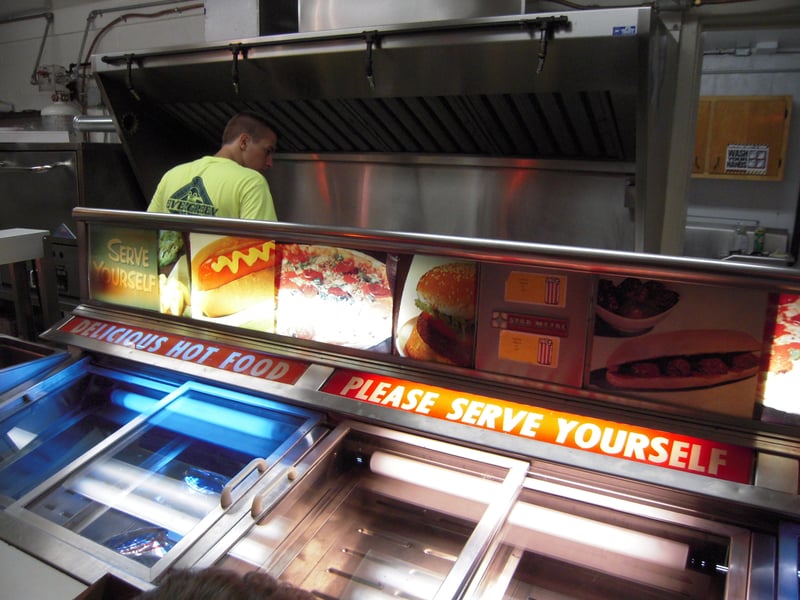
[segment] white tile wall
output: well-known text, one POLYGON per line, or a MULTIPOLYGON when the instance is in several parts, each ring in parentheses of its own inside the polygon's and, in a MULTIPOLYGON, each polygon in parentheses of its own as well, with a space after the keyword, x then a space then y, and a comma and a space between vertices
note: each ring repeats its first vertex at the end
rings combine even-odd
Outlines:
MULTIPOLYGON (((135 0, 112 0, 94 1, 56 0, 51 3, 54 20, 42 53, 41 64, 69 66, 79 61, 79 53, 89 17, 93 10, 109 11, 92 21, 85 43, 84 54, 100 31, 115 19, 129 13, 155 13, 170 8, 190 5, 195 2, 171 2, 146 8, 130 9, 143 3, 135 0)), ((50 102, 50 93, 30 83, 46 24, 45 18, 37 18, 10 23, 0 23, 0 111, 7 111, 12 104, 17 111, 28 110, 39 111, 50 102)), ((144 49, 204 42, 204 11, 200 9, 153 19, 131 18, 114 26, 97 41, 96 52, 144 49)), ((34 0, 33 5, 42 5, 42 0, 34 0)), ((99 96, 93 95, 94 102, 98 102, 99 96)))

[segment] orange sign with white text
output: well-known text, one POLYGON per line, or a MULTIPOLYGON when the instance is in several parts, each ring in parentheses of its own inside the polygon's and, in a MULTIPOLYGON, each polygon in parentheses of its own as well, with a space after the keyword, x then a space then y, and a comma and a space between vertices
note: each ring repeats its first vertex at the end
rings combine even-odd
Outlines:
POLYGON ((740 483, 750 483, 754 451, 743 447, 563 412, 542 409, 535 407, 374 374, 338 369, 322 387, 322 391, 350 399, 471 426, 574 449, 740 483))

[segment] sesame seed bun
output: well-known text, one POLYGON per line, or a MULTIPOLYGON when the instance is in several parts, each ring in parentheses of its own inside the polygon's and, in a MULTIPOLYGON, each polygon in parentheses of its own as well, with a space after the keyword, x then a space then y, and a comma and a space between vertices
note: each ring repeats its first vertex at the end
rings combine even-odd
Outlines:
POLYGON ((407 356, 420 360, 430 361, 448 364, 454 364, 454 362, 437 352, 423 340, 417 328, 415 326, 409 335, 408 339, 404 347, 404 351, 407 356))
POLYGON ((475 319, 475 294, 476 272, 475 263, 454 262, 435 267, 428 271, 420 277, 416 289, 419 299, 433 309, 447 315, 461 319, 475 319))

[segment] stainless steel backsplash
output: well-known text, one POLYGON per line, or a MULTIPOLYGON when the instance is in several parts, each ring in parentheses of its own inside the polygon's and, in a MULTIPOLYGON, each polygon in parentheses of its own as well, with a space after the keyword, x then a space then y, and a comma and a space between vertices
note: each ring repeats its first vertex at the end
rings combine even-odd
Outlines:
POLYGON ((321 225, 342 226, 521 241, 632 251, 634 247, 634 219, 624 202, 630 177, 622 173, 553 170, 490 164, 459 165, 352 161, 298 159, 277 161, 268 175, 279 218, 284 221, 321 225))
POLYGON ((374 0, 367 2, 360 0, 298 0, 299 27, 301 32, 321 31, 337 29, 404 23, 412 23, 516 14, 524 13, 524 1, 516 0, 374 0))

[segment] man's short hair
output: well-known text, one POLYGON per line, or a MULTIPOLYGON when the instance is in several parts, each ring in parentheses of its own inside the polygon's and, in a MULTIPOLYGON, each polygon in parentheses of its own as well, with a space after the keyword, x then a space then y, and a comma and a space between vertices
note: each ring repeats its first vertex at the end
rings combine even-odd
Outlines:
POLYGON ((223 131, 222 140, 223 145, 233 142, 243 133, 247 133, 256 140, 260 140, 266 135, 268 130, 275 133, 275 129, 271 125, 263 116, 257 113, 249 111, 243 111, 233 116, 227 123, 223 131))

